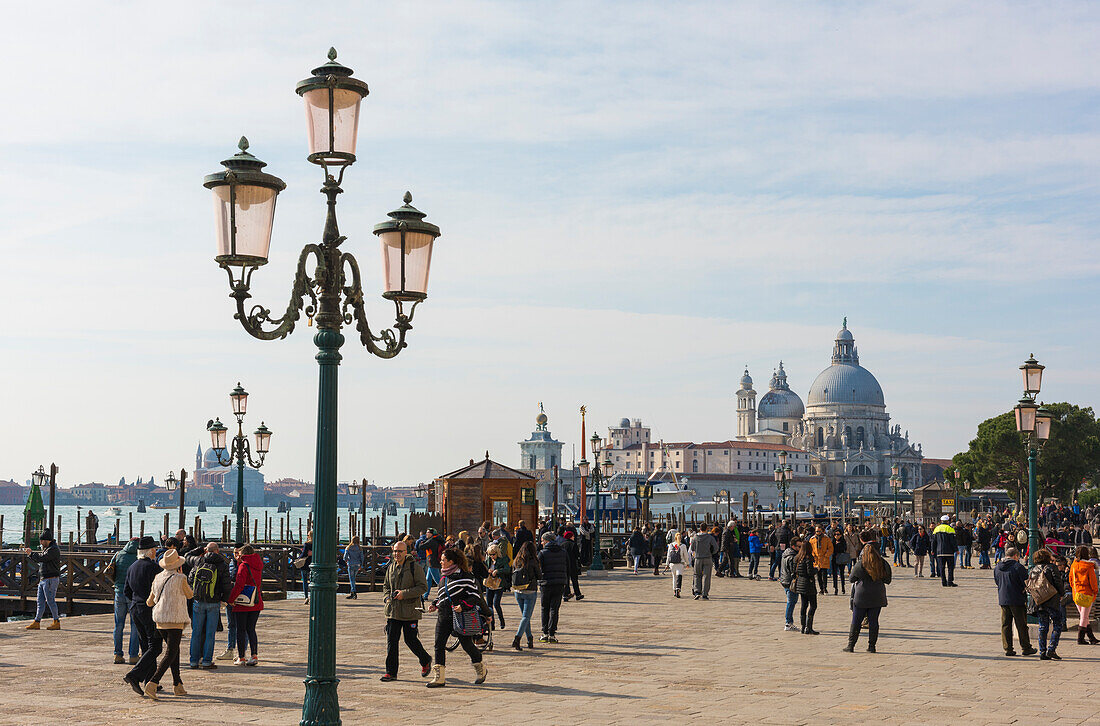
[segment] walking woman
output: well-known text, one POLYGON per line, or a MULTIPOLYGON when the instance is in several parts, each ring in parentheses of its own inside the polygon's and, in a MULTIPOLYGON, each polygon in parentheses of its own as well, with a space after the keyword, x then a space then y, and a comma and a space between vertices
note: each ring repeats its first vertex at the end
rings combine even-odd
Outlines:
POLYGON ((461 612, 480 606, 481 598, 469 564, 463 552, 456 547, 443 551, 441 560, 442 578, 439 590, 439 595, 430 605, 429 612, 438 611, 434 643, 435 655, 434 678, 425 685, 431 689, 445 686, 446 645, 449 637, 455 635, 464 651, 469 655, 477 676, 475 683, 480 684, 486 680, 487 670, 482 661, 482 656, 472 637, 456 634, 453 625, 454 612, 461 612))
POLYGON ((349 544, 345 549, 344 558, 348 572, 350 593, 346 599, 357 599, 357 586, 356 581, 357 575, 363 565, 364 559, 363 551, 360 545, 360 540, 358 536, 353 536, 349 544))
POLYGON ((931 540, 927 532, 925 527, 921 525, 911 541, 911 548, 916 558, 916 562, 914 566, 914 578, 923 578, 924 562, 931 549, 931 540))
POLYGON ((630 553, 633 563, 633 573, 637 574, 642 559, 648 551, 648 541, 639 527, 635 527, 629 540, 629 547, 630 553))
POLYGON ((236 578, 229 598, 233 606, 233 616, 236 622, 236 641, 238 658, 234 661, 235 665, 257 666, 258 662, 258 641, 256 628, 258 617, 264 606, 261 593, 263 562, 261 556, 255 553, 252 545, 246 544, 234 552, 237 561, 236 578), (250 649, 250 656, 246 661, 245 654, 246 642, 250 649))
POLYGON ((833 546, 831 569, 834 596, 838 594, 838 581, 839 583, 839 590, 841 594, 845 593, 846 567, 850 560, 847 550, 847 544, 842 528, 835 527, 832 534, 833 546))
POLYGON ((806 538, 802 543, 799 551, 795 558, 795 567, 794 590, 802 599, 800 615, 801 623, 801 634, 818 635, 818 631, 813 630, 813 621, 817 606, 817 588, 816 577, 818 570, 815 564, 815 558, 814 549, 811 538, 806 538))
POLYGON ((488 556, 487 563, 489 571, 489 576, 485 581, 487 600, 490 609, 495 614, 490 616, 491 627, 502 629, 506 626, 501 604, 503 595, 511 586, 511 567, 507 558, 502 554, 498 545, 490 542, 487 552, 488 556), (496 622, 499 617, 499 626, 496 622))
POLYGON ((532 650, 534 641, 530 622, 536 605, 538 590, 538 582, 543 577, 532 541, 524 541, 511 565, 512 576, 511 583, 520 612, 520 619, 515 637, 512 643, 512 649, 521 650, 520 642, 521 636, 526 635, 527 647, 532 650))
POLYGON ((470 566, 470 571, 474 578, 477 585, 479 594, 484 591, 484 581, 489 575, 489 571, 480 545, 475 543, 471 540, 472 543, 467 545, 464 550, 464 553, 470 566))
POLYGON ((299 558, 295 560, 294 565, 298 570, 301 576, 303 593, 305 596, 305 604, 309 604, 310 571, 312 560, 313 545, 312 542, 312 529, 307 532, 306 540, 301 549, 299 558))
POLYGON ((886 586, 892 581, 892 569, 872 542, 866 544, 851 573, 850 580, 853 584, 851 599, 852 618, 847 645, 843 650, 848 653, 853 652, 865 617, 868 623, 868 645, 867 652, 875 653, 879 630, 879 618, 881 609, 887 605, 886 586))
POLYGON ((172 674, 175 696, 187 695, 180 676, 180 646, 183 630, 188 626, 187 601, 193 596, 193 592, 181 570, 183 559, 175 549, 168 549, 160 562, 162 571, 154 578, 146 604, 152 607, 152 618, 166 645, 166 649, 154 674, 145 687, 145 696, 157 700, 157 688, 162 677, 170 669, 172 674))
POLYGON ((1052 586, 1053 594, 1040 603, 1036 603, 1033 597, 1030 601, 1030 613, 1038 617, 1039 627, 1040 660, 1061 660, 1056 651, 1060 636, 1065 627, 1065 612, 1061 602, 1065 589, 1063 575, 1054 564, 1050 550, 1042 548, 1037 550, 1034 555, 1034 564, 1029 574, 1029 581, 1043 577, 1052 586))
POLYGON ((1089 547, 1083 545, 1076 548, 1075 560, 1069 569, 1069 578, 1074 602, 1079 612, 1078 644, 1086 644, 1086 634, 1088 638, 1088 644, 1096 644, 1100 642, 1093 632, 1090 621, 1090 612, 1097 595, 1098 587, 1096 568, 1090 560, 1089 547))
POLYGON ((673 541, 667 546, 666 560, 668 568, 672 571, 674 597, 680 598, 683 574, 687 566, 689 548, 682 543, 683 537, 683 533, 678 531, 674 534, 673 541))

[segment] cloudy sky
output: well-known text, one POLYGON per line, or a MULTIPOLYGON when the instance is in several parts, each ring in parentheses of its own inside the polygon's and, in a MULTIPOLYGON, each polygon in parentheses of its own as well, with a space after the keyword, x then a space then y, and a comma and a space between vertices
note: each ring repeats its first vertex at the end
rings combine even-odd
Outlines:
POLYGON ((341 228, 363 265, 375 328, 388 321, 372 228, 407 190, 440 228, 430 289, 405 352, 392 362, 374 359, 349 340, 341 369, 339 475, 398 485, 424 481, 485 453, 513 466, 542 400, 558 440, 578 442, 580 404, 600 429, 624 416, 640 417, 666 440, 721 440, 735 435, 734 391, 745 363, 762 389, 780 358, 802 397, 827 361, 842 317, 847 316, 865 365, 880 379, 893 418, 934 458, 964 450, 979 421, 1009 408, 1020 394, 1017 366, 1032 350, 1048 367, 1043 399, 1100 404, 1097 354, 1100 133, 1100 11, 1094 3, 769 3, 279 3, 63 3, 11 6, 0 34, 0 56, 9 70, 0 144, 0 344, 5 368, 0 445, 0 477, 23 481, 39 463, 58 462, 62 482, 129 480, 187 466, 211 416, 229 417, 228 392, 239 379, 251 393, 249 428, 263 420, 275 431, 266 476, 313 478, 316 382, 312 328, 270 344, 249 338, 233 319, 225 275, 215 266, 212 205, 201 183, 244 135, 288 186, 280 198, 270 264, 254 278, 257 301, 282 309, 299 248, 321 234, 320 170, 306 162, 304 113, 293 89, 332 45, 372 90, 363 107, 358 152, 341 200, 341 228))

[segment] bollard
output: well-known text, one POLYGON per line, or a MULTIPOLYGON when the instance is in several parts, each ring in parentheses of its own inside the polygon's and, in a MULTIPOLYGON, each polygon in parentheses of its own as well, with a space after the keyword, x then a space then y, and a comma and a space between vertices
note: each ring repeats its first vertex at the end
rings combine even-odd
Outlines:
POLYGON ((201 517, 196 514, 195 521, 193 532, 197 542, 202 542, 204 538, 201 523, 201 517))

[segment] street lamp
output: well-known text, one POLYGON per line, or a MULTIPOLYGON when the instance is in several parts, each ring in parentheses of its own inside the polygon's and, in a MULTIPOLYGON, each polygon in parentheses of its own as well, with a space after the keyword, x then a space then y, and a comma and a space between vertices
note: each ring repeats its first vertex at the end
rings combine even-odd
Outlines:
MULTIPOLYGON (((238 426, 238 433, 232 438, 231 447, 227 447, 227 428, 218 418, 207 423, 207 429, 211 436, 212 446, 219 464, 229 468, 235 461, 237 465, 236 520, 236 542, 247 542, 247 525, 244 512, 244 468, 246 463, 256 469, 261 467, 268 452, 272 433, 262 421, 254 433, 257 459, 253 459, 247 435, 243 434, 243 422, 247 409, 247 393, 239 382, 230 394, 233 410, 238 426)), ((182 490, 181 491, 181 523, 183 515, 182 490)))
POLYGON ((715 506, 714 515, 715 513, 715 522, 718 523, 718 506, 722 500, 722 492, 715 492, 712 498, 715 506))
POLYGON ((786 507, 788 488, 792 479, 791 472, 791 468, 787 463, 787 451, 781 451, 779 455, 780 465, 774 470, 774 477, 779 491, 782 504, 782 518, 786 520, 786 507))
MULTIPOLYGON (((894 518, 898 519, 898 493, 902 484, 902 478, 895 474, 890 477, 889 482, 893 492, 894 518)), ((892 468, 897 469, 896 465, 892 468)))
POLYGON ((1042 544, 1039 536, 1036 476, 1036 462, 1039 450, 1049 437, 1052 423, 1052 415, 1048 409, 1036 405, 1035 400, 1040 390, 1042 374, 1045 367, 1039 364, 1032 354, 1024 364, 1020 366, 1024 381, 1024 394, 1015 408, 1015 414, 1017 430, 1024 436, 1028 452, 1028 540, 1029 563, 1033 565, 1035 553, 1042 544))
MULTIPOLYGON (((599 457, 600 436, 595 432, 590 439, 594 464, 591 470, 591 474, 595 500, 594 514, 595 518, 595 525, 593 533, 593 554, 589 570, 601 571, 605 569, 603 563, 600 542, 601 518, 600 514, 601 498, 600 491, 602 479, 599 457)), ((583 483, 589 473, 589 465, 586 459, 582 459, 579 465, 583 483)), ((587 515, 582 510, 582 516, 587 515)), ((582 502, 586 501, 583 496, 582 502)), ((607 462, 610 464, 610 457, 607 462)))
POLYGON ((361 494, 360 518, 361 540, 364 544, 367 540, 366 519, 365 515, 366 505, 366 498, 367 480, 363 477, 362 483, 352 480, 348 485, 349 494, 354 495, 361 494))
POLYGON ((227 272, 238 318, 247 333, 262 340, 283 339, 292 332, 304 312, 310 325, 316 319, 319 374, 314 513, 313 563, 311 569, 310 626, 305 697, 301 724, 339 724, 339 710, 335 669, 337 408, 339 351, 345 341, 341 328, 354 322, 361 344, 372 354, 385 359, 393 358, 407 346, 406 339, 416 306, 426 298, 432 247, 441 230, 424 220, 425 214, 411 205, 412 195, 406 192, 403 204, 372 230, 382 245, 383 298, 393 301, 397 312, 392 328, 374 334, 367 321, 359 263, 351 253, 340 250, 345 237, 340 234, 335 210, 344 174, 355 161, 359 112, 362 99, 368 94, 367 84, 352 77, 352 70, 336 61, 336 49, 329 49, 328 62, 313 70, 295 89, 305 103, 308 128, 308 161, 321 167, 324 179, 320 192, 326 196, 327 214, 320 243, 307 243, 300 252, 288 307, 278 318, 262 305, 247 306, 252 273, 267 263, 277 194, 286 187, 282 180, 261 171, 265 164, 247 151, 247 140, 242 138, 239 153, 222 163, 226 170, 205 177, 204 186, 214 191, 218 236, 217 262, 227 272))
MULTIPOLYGON (((179 529, 185 529, 185 489, 186 471, 182 468, 179 479, 176 479, 174 472, 170 471, 165 477, 165 487, 170 492, 175 490, 178 484, 179 494, 179 529)), ((197 531, 194 536, 199 540, 199 534, 197 531)))
POLYGON ((751 489, 749 493, 752 499, 752 509, 754 520, 759 525, 759 517, 757 516, 758 498, 758 493, 756 489, 751 489))

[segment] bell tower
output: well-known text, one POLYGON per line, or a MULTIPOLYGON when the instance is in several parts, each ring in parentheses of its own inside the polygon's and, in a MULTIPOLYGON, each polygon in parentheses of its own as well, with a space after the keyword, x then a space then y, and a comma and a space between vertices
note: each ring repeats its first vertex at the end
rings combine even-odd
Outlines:
POLYGON ((744 373, 740 381, 740 388, 737 392, 737 439, 743 439, 755 433, 757 420, 756 409, 756 392, 752 389, 753 383, 746 366, 744 373))

